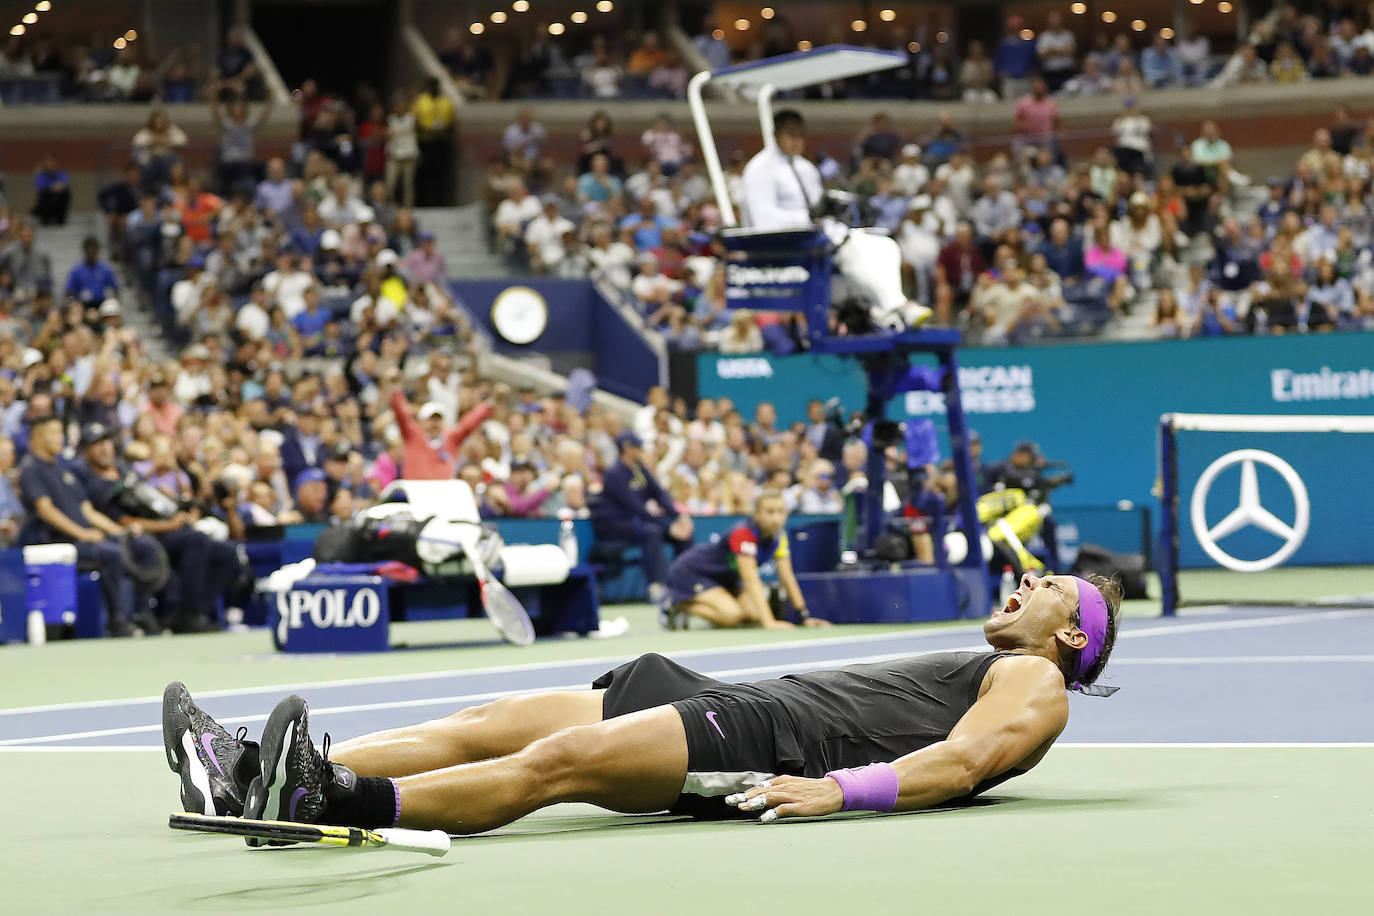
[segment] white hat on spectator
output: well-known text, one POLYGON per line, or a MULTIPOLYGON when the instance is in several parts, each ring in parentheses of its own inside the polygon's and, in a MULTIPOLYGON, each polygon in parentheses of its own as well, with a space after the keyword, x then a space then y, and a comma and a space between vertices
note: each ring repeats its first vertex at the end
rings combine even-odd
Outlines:
POLYGON ((220 474, 220 478, 234 481, 239 490, 246 490, 255 477, 254 471, 245 465, 234 463, 230 463, 225 465, 220 474))
POLYGON ((251 301, 240 308, 235 319, 235 323, 239 330, 248 338, 252 340, 261 340, 266 336, 270 328, 270 319, 266 311, 251 301))
POLYGON ((909 206, 909 211, 927 210, 932 207, 932 200, 930 196, 926 194, 920 194, 913 198, 909 206))
POLYGON ((433 416, 446 417, 445 407, 437 402, 426 402, 419 410, 418 415, 419 420, 425 420, 433 416))
POLYGON ((1149 195, 1143 191, 1136 191, 1128 198, 1128 206, 1133 207, 1149 207, 1151 202, 1149 195))
POLYGON ((395 250, 389 248, 385 248, 378 252, 375 258, 375 262, 378 267, 383 267, 389 265, 396 265, 399 261, 399 257, 395 250))
POLYGON ((29 347, 24 350, 21 357, 21 368, 26 369, 43 361, 43 356, 42 352, 35 348, 29 347))
POLYGON ((103 317, 111 317, 121 315, 121 304, 117 298, 113 297, 109 297, 104 300, 99 307, 98 314, 103 317))
POLYGON ((358 222, 362 224, 366 224, 374 222, 376 218, 374 209, 365 204, 357 209, 358 222))
POLYGON ((209 350, 205 345, 197 343, 186 348, 182 355, 182 360, 196 360, 207 361, 211 358, 209 350))
POLYGON ((258 435, 259 443, 270 445, 278 449, 281 447, 284 441, 284 434, 278 430, 269 428, 259 431, 258 435))
POLYGON ((339 231, 333 228, 324 230, 321 234, 319 245, 322 250, 336 250, 340 248, 342 243, 342 238, 339 231))
POLYGON ((901 156, 904 158, 915 157, 919 157, 921 153, 921 147, 914 143, 910 143, 903 146, 901 150, 901 156))

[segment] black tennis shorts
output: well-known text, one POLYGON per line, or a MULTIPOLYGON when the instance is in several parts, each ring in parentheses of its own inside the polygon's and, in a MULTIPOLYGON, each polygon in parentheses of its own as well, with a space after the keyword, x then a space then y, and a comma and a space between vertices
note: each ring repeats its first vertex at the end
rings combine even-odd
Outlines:
POLYGON ((671 811, 705 819, 752 816, 724 804, 725 796, 746 789, 777 774, 800 774, 802 761, 797 740, 775 700, 750 685, 728 684, 697 673, 653 652, 640 657, 597 678, 592 688, 604 689, 603 718, 610 718, 663 705, 672 705, 683 719, 688 749, 688 771, 681 795, 671 811))

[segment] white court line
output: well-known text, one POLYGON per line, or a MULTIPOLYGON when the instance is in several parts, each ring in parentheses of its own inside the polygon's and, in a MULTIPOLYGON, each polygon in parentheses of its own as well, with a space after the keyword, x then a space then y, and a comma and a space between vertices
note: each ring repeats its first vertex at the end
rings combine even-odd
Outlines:
MULTIPOLYGON (((1054 749, 1131 750, 1264 749, 1365 749, 1374 748, 1374 742, 1219 742, 1207 743, 1185 742, 1066 742, 1054 744, 1054 749)), ((161 751, 161 747, 154 745, 139 745, 31 746, 0 746, 0 754, 9 753, 119 753, 161 751)))
MULTIPOLYGON (((572 684, 434 697, 312 708, 312 717, 350 713, 468 703, 494 700, 502 697, 547 692, 586 689, 585 683, 572 684)), ((893 653, 880 655, 820 660, 814 663, 792 663, 701 672, 707 676, 721 679, 743 675, 775 673, 797 673, 860 663, 884 661, 910 657, 911 653, 893 653)), ((0 749, 44 742, 160 732, 161 723, 67 733, 0 740, 0 749)), ((218 719, 222 725, 239 725, 267 721, 268 713, 218 719)), ((980 647, 968 646, 946 651, 973 651, 980 647)))
MULTIPOLYGON (((196 691, 196 697, 218 697, 288 692, 383 683, 404 683, 455 677, 478 676, 540 670, 586 664, 616 666, 635 656, 610 655, 523 663, 488 667, 374 676, 203 691, 196 691)), ((981 631, 982 621, 974 624, 905 632, 846 636, 722 647, 685 650, 671 653, 672 658, 679 659, 721 654, 725 655, 816 646, 835 646, 859 642, 924 638, 952 633, 981 631)), ((130 698, 69 702, 0 709, 0 717, 55 711, 153 703, 162 703, 159 695, 130 698)), ((339 655, 340 660, 357 660, 357 656, 339 655)))
POLYGON ((1196 656, 1121 658, 1114 657, 1109 661, 1112 667, 1123 665, 1200 665, 1237 664, 1336 663, 1363 663, 1374 662, 1374 655, 1277 655, 1273 656, 1196 656))
MULTIPOLYGON (((318 708, 313 711, 316 716, 354 712, 423 707, 490 700, 505 696, 552 691, 585 689, 585 683, 437 697, 318 708)), ((1119 640, 1167 635, 1180 631, 1191 632, 1273 626, 1316 618, 1329 619, 1363 614, 1357 610, 1286 615, 1279 617, 1200 623, 1121 632, 1119 640)), ((843 658, 837 658, 701 672, 709 676, 723 678, 741 675, 779 672, 796 673, 853 664, 890 660, 911 656, 910 652, 843 658)), ((0 747, 24 745, 57 740, 73 740, 160 731, 160 724, 154 724, 0 740, 0 747)), ((266 721, 267 713, 220 719, 221 724, 237 725, 266 721)), ((203 696, 253 694, 287 688, 251 688, 243 691, 206 692, 203 696)), ((571 662, 535 663, 527 667, 542 668, 565 666, 571 662)), ((976 651, 986 646, 964 646, 939 651, 976 651)), ((835 641, 853 642, 863 640, 842 636, 835 641)), ((101 701, 101 705, 124 705, 119 701, 101 701)), ((693 650, 692 654, 709 654, 709 650, 693 650)), ((417 678, 400 677, 394 680, 403 681, 417 678)), ((368 681, 392 680, 388 678, 373 678, 368 681)), ((145 700, 123 701, 131 705, 145 700)), ((473 669, 488 672, 503 669, 473 669)), ((585 660, 574 660, 572 664, 583 664, 585 660)), ((815 644, 800 640, 801 645, 815 644)))
POLYGON ((1197 749, 1357 749, 1374 748, 1374 742, 1168 742, 1067 742, 1054 744, 1053 749, 1118 749, 1141 750, 1163 749, 1167 750, 1182 749, 1188 750, 1197 749))

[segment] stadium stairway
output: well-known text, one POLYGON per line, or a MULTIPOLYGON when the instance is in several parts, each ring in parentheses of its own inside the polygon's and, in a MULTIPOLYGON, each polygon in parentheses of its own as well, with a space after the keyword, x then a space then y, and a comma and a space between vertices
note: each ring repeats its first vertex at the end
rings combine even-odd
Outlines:
POLYGON ((489 278, 509 275, 509 270, 502 259, 490 250, 487 242, 486 215, 480 202, 459 207, 447 208, 420 208, 415 211, 418 224, 424 229, 435 233, 438 249, 445 257, 451 279, 489 278))
MULTIPOLYGON (((108 261, 107 233, 103 216, 98 211, 74 212, 64 226, 35 227, 37 244, 51 257, 55 295, 59 298, 71 268, 82 260, 82 242, 88 236, 93 235, 100 240, 102 258, 108 261)), ((119 267, 115 265, 120 278, 122 290, 120 297, 124 326, 136 331, 150 359, 165 362, 170 353, 159 326, 119 267)))

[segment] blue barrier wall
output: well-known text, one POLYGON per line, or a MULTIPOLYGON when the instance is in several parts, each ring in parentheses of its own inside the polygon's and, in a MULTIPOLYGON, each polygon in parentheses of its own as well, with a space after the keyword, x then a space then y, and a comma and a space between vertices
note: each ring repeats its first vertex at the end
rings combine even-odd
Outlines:
MULTIPOLYGON (((971 425, 983 435, 985 461, 1001 460, 1019 438, 1035 439, 1049 459, 1070 462, 1076 474, 1075 484, 1056 493, 1056 503, 1063 506, 1110 506, 1123 499, 1150 506, 1157 469, 1157 423, 1164 412, 1287 414, 1374 414, 1374 333, 1350 333, 1298 337, 1224 338, 1125 344, 1071 344, 1030 348, 972 349, 961 352, 961 389, 971 425)), ((703 397, 729 396, 747 417, 760 399, 777 403, 782 424, 801 418, 807 399, 839 396, 848 410, 863 407, 865 384, 856 363, 835 357, 724 357, 712 354, 699 357, 698 390, 703 397)), ((1337 527, 1346 520, 1333 512, 1347 503, 1341 490, 1348 477, 1318 460, 1335 444, 1298 446, 1289 460, 1307 483, 1314 508, 1313 530, 1294 562, 1339 562, 1321 557, 1350 556, 1351 549, 1337 527)), ((944 403, 938 394, 918 392, 896 399, 889 412, 895 418, 918 416, 940 419, 944 403)), ((1185 509, 1201 466, 1247 439, 1237 435, 1181 467, 1180 487, 1185 509)), ((1193 537, 1183 537, 1181 560, 1186 565, 1210 564, 1193 537)), ((1368 466, 1370 452, 1351 442, 1338 466, 1368 466)), ((1236 498, 1237 481, 1222 477, 1211 495, 1216 499, 1236 498)), ((1267 493, 1266 471, 1261 468, 1261 488, 1267 493)))
POLYGON ((452 281, 450 287, 473 321, 493 342, 498 352, 515 356, 535 352, 550 356, 561 370, 574 366, 589 367, 596 373, 600 387, 622 396, 642 400, 649 387, 659 382, 659 360, 643 339, 600 294, 591 281, 526 278, 452 281), (543 296, 548 306, 548 326, 540 338, 525 347, 509 344, 496 333, 491 321, 491 307, 496 297, 512 286, 527 286, 543 296))

